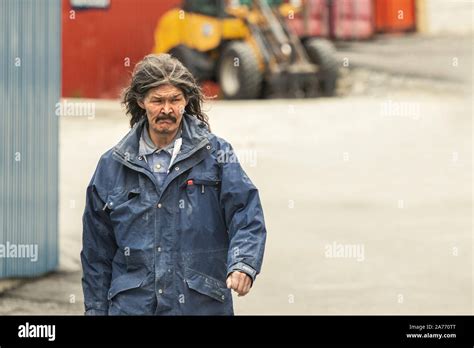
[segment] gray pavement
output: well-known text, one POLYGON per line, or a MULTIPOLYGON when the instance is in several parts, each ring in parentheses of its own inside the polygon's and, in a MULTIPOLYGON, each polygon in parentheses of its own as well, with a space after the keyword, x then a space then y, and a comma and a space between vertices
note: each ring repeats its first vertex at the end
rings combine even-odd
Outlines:
MULTIPOLYGON (((447 84, 435 79, 400 77, 391 71, 371 71, 368 67, 350 68, 341 82, 341 97, 309 100, 289 100, 214 102, 207 105, 213 132, 233 143, 246 171, 260 190, 268 231, 268 239, 263 269, 249 295, 242 298, 235 297, 236 314, 473 314, 472 224, 472 94, 465 81, 453 79, 447 84)), ((101 154, 118 142, 128 129, 128 122, 117 101, 81 100, 95 104, 96 118, 67 117, 61 118, 60 227, 61 266, 58 272, 33 280, 29 280, 0 295, 0 314, 81 314, 83 309, 80 279, 81 220, 86 186, 101 154)))
POLYGON ((370 70, 395 74, 400 77, 405 77, 457 82, 467 82, 472 81, 472 50, 474 46, 474 36, 470 35, 448 36, 450 35, 430 36, 415 34, 408 34, 404 36, 397 34, 380 35, 369 41, 343 41, 336 43, 338 58, 344 66, 359 68, 366 68, 370 70))

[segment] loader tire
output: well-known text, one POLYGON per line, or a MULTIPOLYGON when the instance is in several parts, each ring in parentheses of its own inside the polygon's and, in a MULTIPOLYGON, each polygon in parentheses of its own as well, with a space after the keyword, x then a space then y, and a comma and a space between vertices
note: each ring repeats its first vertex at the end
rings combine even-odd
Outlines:
POLYGON ((252 49, 247 43, 236 41, 228 44, 224 50, 219 62, 218 71, 218 79, 223 95, 225 99, 254 99, 259 98, 261 94, 263 75, 259 69, 257 59, 252 49))
POLYGON ((327 40, 314 38, 306 41, 304 46, 305 46, 307 53, 312 63, 317 65, 319 69, 318 73, 317 73, 319 81, 320 93, 325 96, 333 96, 336 92, 336 87, 339 71, 338 63, 335 54, 335 50, 331 42, 327 40))

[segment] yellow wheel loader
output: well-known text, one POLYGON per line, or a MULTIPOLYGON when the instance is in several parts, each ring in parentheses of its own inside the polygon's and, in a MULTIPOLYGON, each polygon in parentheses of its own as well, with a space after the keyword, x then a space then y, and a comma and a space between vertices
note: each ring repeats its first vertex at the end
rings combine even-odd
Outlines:
POLYGON ((331 42, 317 38, 309 38, 303 42, 288 29, 284 17, 300 9, 287 4, 271 4, 271 0, 226 1, 222 0, 184 0, 181 8, 173 9, 165 13, 159 21, 155 33, 154 53, 169 53, 179 59, 193 74, 200 81, 211 80, 219 82, 224 99, 248 99, 274 97, 292 97, 301 98, 321 95, 330 96, 335 93, 338 71, 338 65, 331 42))

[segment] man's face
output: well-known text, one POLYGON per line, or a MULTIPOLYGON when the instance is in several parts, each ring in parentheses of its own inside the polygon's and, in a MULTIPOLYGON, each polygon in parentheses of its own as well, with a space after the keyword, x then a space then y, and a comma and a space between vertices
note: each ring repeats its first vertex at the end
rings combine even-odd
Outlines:
POLYGON ((146 110, 150 131, 153 131, 159 134, 173 134, 178 128, 181 122, 182 116, 187 102, 182 91, 174 86, 167 84, 151 89, 147 94, 143 100, 138 102, 141 107, 146 110))

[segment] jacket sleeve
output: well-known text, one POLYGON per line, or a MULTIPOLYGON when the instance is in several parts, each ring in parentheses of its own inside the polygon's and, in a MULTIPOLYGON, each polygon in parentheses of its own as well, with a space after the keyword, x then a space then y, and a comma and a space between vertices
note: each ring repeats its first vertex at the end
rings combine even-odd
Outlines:
POLYGON ((227 153, 223 158, 228 159, 225 161, 219 161, 222 168, 221 195, 220 199, 230 240, 229 252, 227 259, 227 276, 233 271, 238 270, 248 274, 254 280, 256 275, 260 273, 263 259, 266 237, 266 231, 262 206, 260 200, 257 188, 253 184, 241 166, 234 154, 231 146, 227 144, 228 148, 220 151, 226 151, 227 153))
POLYGON ((87 189, 86 196, 86 204, 83 216, 83 248, 81 252, 81 259, 83 270, 82 284, 83 288, 86 315, 107 315, 108 309, 108 300, 107 296, 111 281, 112 269, 112 262, 117 248, 112 226, 106 205, 99 195, 96 187, 94 184, 95 173, 87 189))

